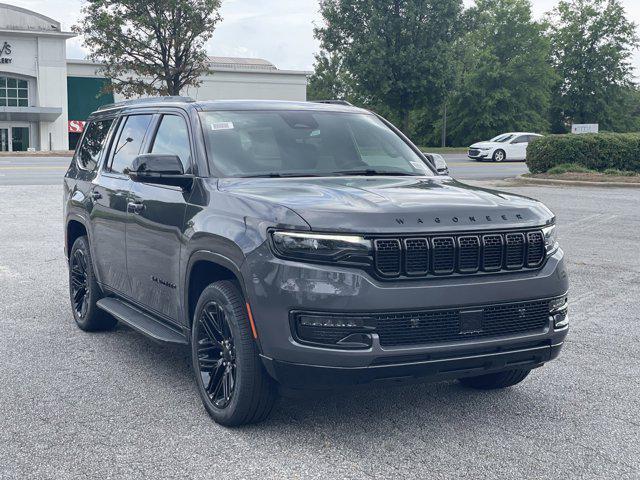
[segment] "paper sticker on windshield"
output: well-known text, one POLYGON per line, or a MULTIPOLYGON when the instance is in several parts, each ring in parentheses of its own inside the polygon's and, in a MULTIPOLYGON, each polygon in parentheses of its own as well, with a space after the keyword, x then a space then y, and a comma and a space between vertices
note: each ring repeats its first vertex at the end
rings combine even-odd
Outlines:
POLYGON ((211 126, 212 130, 216 131, 221 130, 229 130, 234 129, 234 126, 233 122, 219 122, 215 123, 212 123, 211 126))
POLYGON ((424 163, 413 161, 411 161, 412 166, 418 170, 425 171, 427 171, 428 170, 426 165, 424 163))

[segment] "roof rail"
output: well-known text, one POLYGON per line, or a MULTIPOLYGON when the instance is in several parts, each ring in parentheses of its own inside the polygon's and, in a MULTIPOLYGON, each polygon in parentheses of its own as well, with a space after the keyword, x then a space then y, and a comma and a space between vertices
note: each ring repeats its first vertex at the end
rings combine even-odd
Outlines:
POLYGON ((351 103, 345 100, 341 100, 335 99, 337 100, 317 100, 312 102, 314 103, 331 104, 349 106, 353 106, 351 103))
POLYGON ((178 102, 187 103, 192 103, 196 101, 193 98, 185 96, 160 96, 156 97, 151 97, 128 100, 103 105, 96 110, 101 111, 109 109, 128 107, 126 106, 143 105, 149 103, 174 103, 178 102))

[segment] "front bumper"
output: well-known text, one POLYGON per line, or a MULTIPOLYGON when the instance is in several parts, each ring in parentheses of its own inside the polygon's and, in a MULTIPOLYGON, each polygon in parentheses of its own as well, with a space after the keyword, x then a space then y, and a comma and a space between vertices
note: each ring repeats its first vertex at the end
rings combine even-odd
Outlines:
POLYGON ((486 159, 491 157, 492 151, 490 150, 477 150, 473 151, 469 150, 468 153, 468 157, 472 159, 486 159))
POLYGON ((324 378, 344 378, 347 384, 399 376, 427 376, 444 377, 449 371, 455 378, 471 374, 466 371, 487 372, 502 369, 521 361, 534 367, 556 357, 568 330, 555 330, 550 319, 547 328, 533 333, 459 340, 425 345, 382 346, 375 334, 370 348, 349 350, 306 345, 295 340, 290 323, 290 312, 294 310, 330 312, 388 312, 474 306, 553 298, 568 293, 568 281, 561 249, 551 256, 540 270, 504 274, 430 278, 422 280, 380 281, 357 269, 313 264, 283 260, 274 257, 265 244, 249 255, 243 266, 246 291, 257 329, 261 353, 267 370, 282 383, 297 384, 300 377, 308 376, 303 383, 322 384, 324 378), (535 352, 517 352, 535 347, 535 352))
POLYGON ((371 365, 364 367, 331 367, 285 362, 262 356, 263 362, 269 374, 281 384, 294 389, 311 388, 330 388, 339 386, 363 384, 377 382, 424 380, 439 381, 487 374, 515 368, 533 369, 539 367, 558 356, 562 347, 562 343, 539 342, 514 345, 510 348, 500 347, 490 350, 478 348, 469 350, 465 352, 442 357, 425 355, 412 358, 399 358, 395 363, 378 365, 375 358, 371 365))

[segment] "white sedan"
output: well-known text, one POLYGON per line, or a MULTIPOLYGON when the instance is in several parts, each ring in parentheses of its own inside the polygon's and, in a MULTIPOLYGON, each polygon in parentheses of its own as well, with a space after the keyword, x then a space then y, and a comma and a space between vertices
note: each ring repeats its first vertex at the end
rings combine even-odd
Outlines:
POLYGON ((488 141, 475 143, 469 147, 468 156, 472 159, 480 161, 489 160, 500 162, 507 160, 526 160, 526 150, 529 142, 542 136, 538 134, 525 132, 513 132, 501 134, 488 141))

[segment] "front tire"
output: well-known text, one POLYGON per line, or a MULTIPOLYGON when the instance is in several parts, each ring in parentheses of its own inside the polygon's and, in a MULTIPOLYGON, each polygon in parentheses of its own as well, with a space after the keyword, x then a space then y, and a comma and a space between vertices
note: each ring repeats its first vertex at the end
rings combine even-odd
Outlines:
POLYGON ((117 320, 97 307, 96 302, 102 298, 102 293, 96 280, 87 236, 81 236, 75 240, 69 255, 69 290, 72 309, 75 321, 78 327, 85 331, 98 331, 112 329, 117 324, 117 320))
POLYGON ((506 154, 503 149, 499 149, 494 152, 492 159, 495 162, 501 162, 506 160, 506 154))
POLYGON ((467 387, 484 390, 499 389, 506 388, 517 384, 523 381, 531 371, 527 369, 514 369, 507 371, 473 377, 468 377, 459 379, 460 383, 467 387))
POLYGON ((242 295, 234 283, 227 281, 219 281, 210 285, 202 292, 196 307, 193 321, 191 338, 192 362, 199 392, 204 405, 210 416, 219 424, 230 427, 259 422, 267 418, 273 407, 277 396, 275 383, 265 371, 258 354, 258 350, 247 315, 246 304, 242 295))

